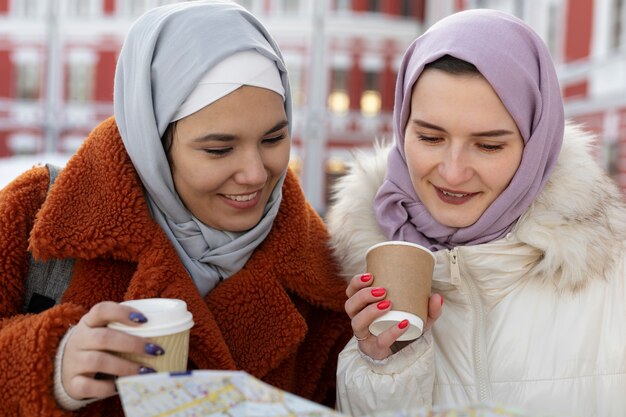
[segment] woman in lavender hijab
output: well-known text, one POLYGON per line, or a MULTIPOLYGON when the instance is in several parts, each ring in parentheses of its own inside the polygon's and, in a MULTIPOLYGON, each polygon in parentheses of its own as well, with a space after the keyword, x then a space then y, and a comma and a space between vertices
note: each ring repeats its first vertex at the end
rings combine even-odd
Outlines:
POLYGON ((438 22, 408 48, 399 69, 394 114, 395 144, 378 148, 375 155, 360 155, 338 186, 328 220, 334 246, 349 285, 346 311, 351 319, 354 336, 340 355, 338 369, 338 396, 340 409, 355 416, 374 411, 433 405, 499 404, 545 415, 623 416, 626 411, 626 312, 625 255, 626 211, 620 191, 596 164, 589 150, 594 137, 566 121, 556 72, 546 46, 531 28, 515 17, 498 11, 476 10, 454 14, 438 22), (368 331, 370 323, 394 307, 384 288, 372 285, 373 277, 365 269, 365 252, 369 246, 385 240, 401 240, 420 244, 434 251, 436 262, 425 333, 412 343, 396 341, 408 328, 404 321, 375 336, 368 331))

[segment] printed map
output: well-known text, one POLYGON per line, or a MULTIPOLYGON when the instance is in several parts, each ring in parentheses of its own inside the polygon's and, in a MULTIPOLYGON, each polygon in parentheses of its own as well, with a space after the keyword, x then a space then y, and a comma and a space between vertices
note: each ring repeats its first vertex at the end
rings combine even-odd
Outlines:
POLYGON ((161 373, 118 378, 117 385, 126 417, 284 417, 343 417, 333 410, 278 389, 259 380, 242 371, 194 371, 189 373, 175 374, 161 373))
MULTIPOLYGON (((119 378, 116 382, 126 417, 349 417, 331 409, 278 389, 257 379, 242 371, 195 371, 177 374, 160 373, 119 378)), ((431 407, 408 410, 382 411, 365 417, 532 417, 519 410, 514 410, 504 407, 480 404, 480 405, 456 408, 431 407)))

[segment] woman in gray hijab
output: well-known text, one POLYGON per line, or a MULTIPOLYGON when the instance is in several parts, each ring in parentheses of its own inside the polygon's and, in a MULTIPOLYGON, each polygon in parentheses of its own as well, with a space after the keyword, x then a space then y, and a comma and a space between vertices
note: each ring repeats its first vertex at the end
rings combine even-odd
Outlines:
POLYGON ((0 192, 0 211, 13 221, 0 224, 0 274, 3 280, 0 334, 0 399, 8 415, 32 416, 61 415, 63 410, 77 410, 80 416, 123 416, 114 383, 115 377, 155 371, 148 364, 121 358, 120 353, 152 356, 166 354, 162 345, 107 327, 113 322, 139 327, 147 322, 144 313, 119 302, 147 298, 173 298, 185 301, 195 323, 190 336, 188 369, 242 369, 273 385, 318 402, 333 406, 336 359, 350 334, 349 320, 343 312, 346 290, 329 253, 325 225, 306 201, 296 178, 289 170, 291 101, 285 64, 277 45, 256 18, 232 2, 196 1, 155 8, 144 15, 131 27, 123 46, 116 69, 113 116, 96 127, 65 167, 48 193, 49 174, 45 167, 33 168, 0 192), (74 259, 70 282, 58 305, 35 314, 24 314, 16 300, 24 299, 24 280, 28 273, 29 249, 35 259, 74 259))

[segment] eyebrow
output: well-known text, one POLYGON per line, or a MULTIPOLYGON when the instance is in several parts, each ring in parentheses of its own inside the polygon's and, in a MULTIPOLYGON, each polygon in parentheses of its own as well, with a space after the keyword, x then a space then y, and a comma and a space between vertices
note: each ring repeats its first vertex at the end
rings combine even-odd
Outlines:
MULTIPOLYGON (((499 137, 514 134, 514 132, 506 129, 495 129, 490 131, 477 132, 471 133, 470 136, 479 137, 499 137)), ((445 129, 441 127, 425 121, 418 119, 412 119, 411 122, 421 127, 439 131, 441 132, 448 133, 445 129)))
MULTIPOLYGON (((205 142, 210 141, 229 142, 234 140, 238 137, 236 135, 224 133, 212 133, 205 135, 201 136, 192 140, 192 142, 197 143, 205 142)), ((275 125, 264 133, 263 136, 274 133, 283 129, 290 124, 286 119, 284 119, 275 124, 275 125)))

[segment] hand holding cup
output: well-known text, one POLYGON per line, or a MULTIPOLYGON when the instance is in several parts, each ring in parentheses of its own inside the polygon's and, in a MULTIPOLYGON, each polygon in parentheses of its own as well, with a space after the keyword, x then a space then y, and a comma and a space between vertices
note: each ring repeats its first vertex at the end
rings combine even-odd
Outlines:
POLYGON ((145 364, 158 372, 179 372, 186 371, 189 346, 189 339, 190 329, 194 324, 191 313, 187 309, 186 302, 177 299, 153 298, 127 301, 120 304, 137 309, 147 318, 147 322, 141 326, 129 326, 123 323, 109 323, 108 328, 149 339, 153 344, 162 348, 165 354, 146 358, 145 356, 129 352, 122 352, 118 356, 145 364))
MULTIPOLYGON (((388 323, 389 327, 376 335, 370 333, 370 325, 375 321, 383 317, 389 312, 396 309, 396 299, 390 296, 385 283, 378 280, 376 274, 382 273, 377 269, 371 270, 369 265, 367 273, 354 276, 349 283, 346 293, 348 298, 345 304, 345 309, 352 321, 353 332, 359 343, 359 347, 362 352, 374 359, 384 359, 392 354, 391 346, 402 336, 410 330, 409 321, 405 319, 388 323)), ((422 324, 422 332, 428 330, 440 316, 444 299, 438 294, 434 294, 429 297, 430 289, 430 283, 428 283, 426 291, 426 313, 424 317, 420 317, 422 324)), ((406 292, 406 287, 399 294, 406 292)), ((394 262, 385 264, 393 266, 394 262)), ((400 242, 401 247, 405 242, 400 242)), ((434 258, 431 258, 433 262, 434 269, 434 258)))
POLYGON ((392 301, 393 307, 384 315, 373 321, 369 327, 370 332, 376 336, 404 320, 408 320, 408 329, 396 340, 400 341, 413 340, 421 336, 428 316, 428 305, 431 289, 433 272, 436 259, 433 253, 426 248, 416 244, 399 241, 389 241, 380 243, 369 248, 366 255, 367 269, 374 277, 373 285, 385 288, 387 293, 387 298, 392 301))

